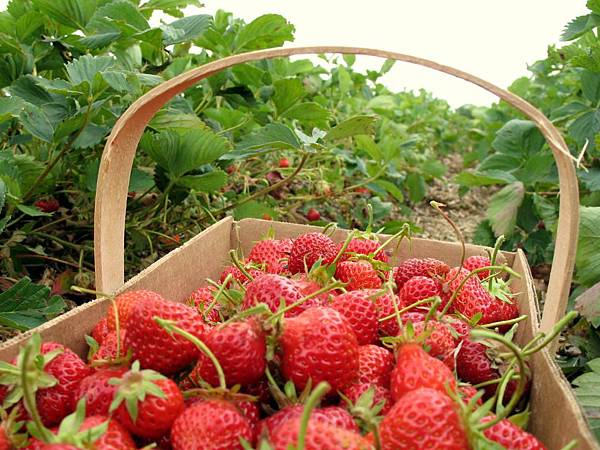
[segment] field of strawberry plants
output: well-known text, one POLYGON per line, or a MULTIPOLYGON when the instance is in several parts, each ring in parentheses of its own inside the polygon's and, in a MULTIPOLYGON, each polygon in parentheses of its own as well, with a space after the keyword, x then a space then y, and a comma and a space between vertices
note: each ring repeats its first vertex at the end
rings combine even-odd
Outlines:
MULTIPOLYGON (((393 93, 379 80, 394 64, 385 60, 377 70, 357 70, 354 56, 320 55, 319 60, 300 58, 271 60, 240 65, 213 76, 176 97, 152 119, 141 140, 130 179, 126 225, 126 277, 131 277, 226 215, 327 226, 333 222, 340 228, 370 230, 456 240, 453 228, 429 204, 432 199, 448 205, 446 210, 470 241, 492 247, 503 235, 502 250, 522 249, 526 254, 543 301, 553 254, 558 208, 558 177, 552 154, 537 128, 507 104, 452 108, 426 91, 393 93)), ((294 26, 278 14, 265 14, 247 23, 228 12, 184 16, 182 10, 198 0, 11 0, 0 14, 0 339, 4 340, 94 298, 93 222, 96 181, 103 147, 114 123, 133 101, 158 84, 201 64, 234 54, 283 45, 294 41, 294 26)), ((563 132, 578 170, 581 209, 579 243, 569 309, 578 311, 577 317, 562 334, 557 359, 585 406, 593 430, 600 438, 600 400, 587 394, 600 388, 600 138, 600 1, 588 0, 588 15, 566 19, 561 45, 549 47, 547 59, 530 63, 528 76, 515 80, 509 89, 539 108, 563 132)), ((366 288, 381 289, 389 280, 383 267, 369 259, 378 272, 366 288)), ((323 268, 318 276, 351 282, 355 272, 338 274, 338 269, 323 268)), ((276 382, 293 380, 299 389, 306 387, 282 367, 276 382)), ((367 388, 357 387, 345 395, 355 401, 367 388)), ((363 251, 355 248, 349 253, 376 256, 377 246, 363 251)), ((140 434, 122 422, 138 440, 161 438, 140 434)), ((220 297, 235 296, 246 289, 241 281, 237 294, 218 291, 220 297)), ((369 429, 371 417, 360 417, 363 432, 369 429)), ((211 322, 236 316, 231 310, 211 322)), ((142 369, 164 370, 142 361, 142 369)), ((214 375, 212 385, 223 387, 222 379, 214 375)), ((292 303, 313 292, 301 291, 292 303)), ((510 375, 502 387, 509 393, 510 375)), ((439 293, 430 291, 416 302, 439 293)))

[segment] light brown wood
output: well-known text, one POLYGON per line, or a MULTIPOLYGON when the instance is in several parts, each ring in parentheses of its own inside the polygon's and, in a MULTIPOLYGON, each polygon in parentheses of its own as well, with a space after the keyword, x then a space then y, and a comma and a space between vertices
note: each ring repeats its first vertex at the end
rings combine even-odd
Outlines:
POLYGON ((574 168, 568 148, 559 132, 541 112, 520 97, 466 72, 428 60, 409 55, 377 49, 331 46, 278 48, 240 54, 221 59, 189 71, 159 85, 135 101, 116 123, 107 141, 100 165, 95 206, 95 251, 96 285, 101 292, 113 292, 124 283, 124 244, 126 201, 127 188, 134 156, 141 136, 148 122, 161 107, 172 98, 206 77, 237 64, 271 58, 302 54, 338 53, 376 56, 421 65, 466 80, 496 95, 529 117, 539 128, 552 150, 558 169, 560 181, 560 207, 556 246, 541 327, 546 332, 564 314, 572 277, 578 232, 578 187, 574 168))

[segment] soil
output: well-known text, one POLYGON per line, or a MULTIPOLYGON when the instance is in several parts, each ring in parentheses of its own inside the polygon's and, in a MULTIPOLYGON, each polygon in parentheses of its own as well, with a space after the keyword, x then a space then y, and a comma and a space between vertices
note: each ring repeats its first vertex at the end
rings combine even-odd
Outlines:
POLYGON ((478 187, 470 189, 462 198, 459 194, 459 186, 451 180, 463 169, 462 159, 460 155, 453 154, 443 158, 442 162, 449 168, 448 172, 444 178, 436 179, 429 183, 428 198, 413 208, 415 212, 411 220, 423 229, 418 237, 450 241, 458 241, 456 234, 448 223, 434 208, 430 206, 429 201, 434 200, 447 206, 445 209, 451 219, 456 223, 463 234, 467 242, 472 242, 474 232, 480 222, 484 219, 490 196, 496 191, 494 187, 478 187))

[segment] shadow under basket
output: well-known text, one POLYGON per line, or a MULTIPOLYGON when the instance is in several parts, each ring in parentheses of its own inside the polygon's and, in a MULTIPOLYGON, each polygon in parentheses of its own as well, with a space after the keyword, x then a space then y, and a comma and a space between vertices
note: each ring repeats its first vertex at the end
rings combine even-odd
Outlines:
MULTIPOLYGON (((510 286, 516 294, 520 313, 528 316, 527 320, 520 323, 516 339, 519 344, 527 343, 538 331, 548 332, 565 313, 576 253, 579 212, 578 186, 571 154, 560 133, 541 112, 519 97, 471 74, 414 56, 376 49, 331 46, 270 49, 230 56, 191 70, 161 84, 139 98, 117 121, 107 141, 100 165, 96 196, 95 221, 95 266, 97 291, 113 294, 135 289, 150 289, 173 301, 182 302, 208 278, 217 279, 225 266, 229 264, 229 250, 240 248, 246 255, 254 243, 273 228, 277 238, 291 238, 319 228, 309 226, 251 219, 235 222, 230 218, 223 219, 164 257, 125 283, 124 268, 125 220, 129 179, 137 146, 146 126, 157 111, 176 95, 211 75, 235 65, 271 58, 302 54, 337 53, 367 55, 402 61, 427 67, 462 79, 486 89, 517 109, 536 124, 551 149, 557 166, 560 183, 560 206, 554 257, 543 315, 539 311, 529 267, 523 252, 503 253, 508 265, 521 276, 510 286)), ((533 379, 530 402, 531 414, 529 429, 551 450, 558 450, 575 439, 579 450, 600 450, 575 399, 567 381, 554 361, 551 351, 545 348, 530 359, 533 379)), ((33 332, 40 332, 44 340, 52 340, 64 344, 83 356, 88 350, 83 338, 107 312, 111 300, 102 297, 52 320, 38 328, 3 343, 0 347, 0 360, 10 361, 33 332)), ((460 264, 461 244, 414 238, 409 246, 405 240, 392 254, 392 263, 397 264, 410 257, 434 257, 452 265, 460 264)), ((486 255, 486 248, 468 244, 467 255, 486 255)), ((345 240, 346 232, 338 229, 333 237, 337 242, 345 240)))

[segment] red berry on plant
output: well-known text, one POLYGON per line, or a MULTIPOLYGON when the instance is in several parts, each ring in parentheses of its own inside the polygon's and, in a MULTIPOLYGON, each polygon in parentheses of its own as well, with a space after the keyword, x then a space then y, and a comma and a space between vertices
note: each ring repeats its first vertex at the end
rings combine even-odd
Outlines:
POLYGON ((314 208, 310 208, 307 212, 305 216, 307 220, 312 221, 316 221, 320 220, 321 216, 319 211, 314 208))

